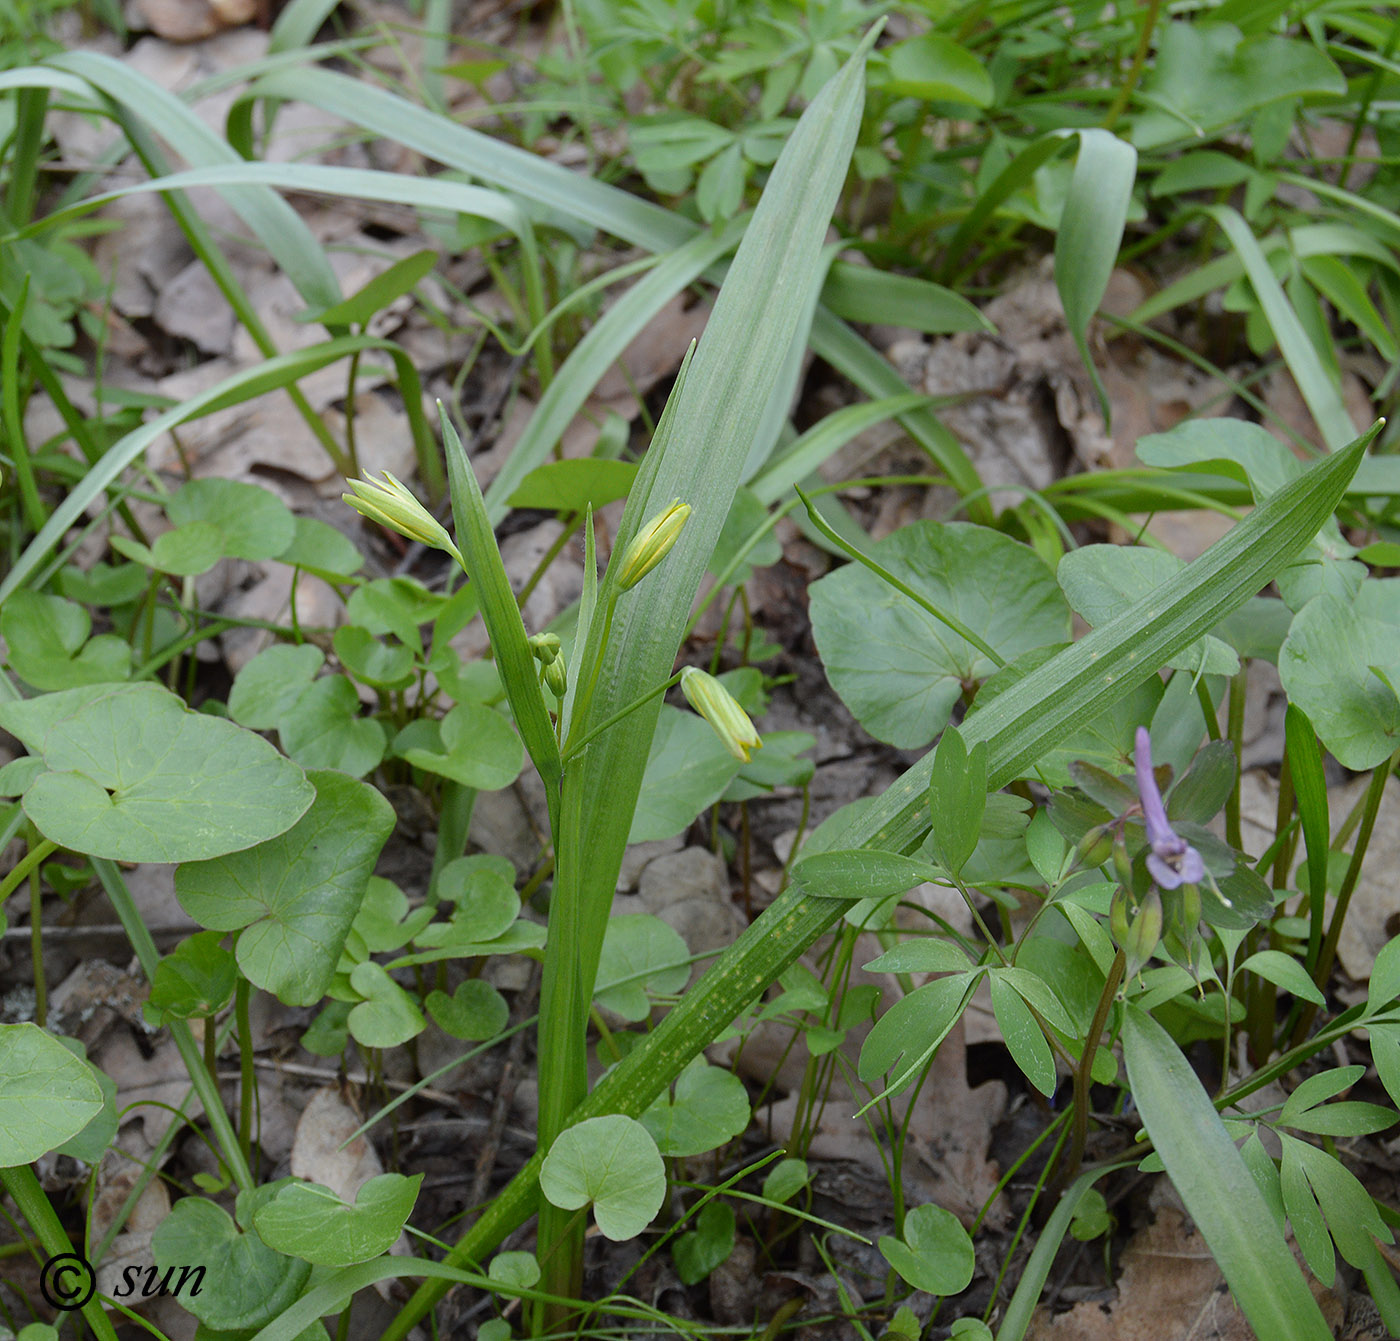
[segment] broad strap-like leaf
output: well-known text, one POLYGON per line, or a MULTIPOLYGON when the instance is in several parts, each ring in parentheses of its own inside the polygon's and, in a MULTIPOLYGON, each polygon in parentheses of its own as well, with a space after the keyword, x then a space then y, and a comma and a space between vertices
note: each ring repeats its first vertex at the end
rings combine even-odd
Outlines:
POLYGON ((526 746, 545 783, 552 818, 557 818, 561 766, 557 743, 541 689, 523 621, 496 542, 478 482, 456 431, 444 412, 441 417, 457 543, 478 594, 479 607, 495 654, 508 700, 526 746))
POLYGON ((1176 1188, 1257 1335, 1275 1341, 1325 1341, 1332 1335, 1261 1193, 1212 1104, 1183 1054, 1160 1024, 1141 1009, 1130 1005, 1124 1017, 1123 1046, 1130 1087, 1138 1110, 1176 1188))

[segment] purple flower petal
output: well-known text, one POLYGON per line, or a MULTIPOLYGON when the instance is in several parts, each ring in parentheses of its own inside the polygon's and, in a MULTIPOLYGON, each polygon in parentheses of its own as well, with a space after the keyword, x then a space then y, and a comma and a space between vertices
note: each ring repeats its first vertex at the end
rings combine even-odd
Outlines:
POLYGON ((1205 876, 1204 864, 1199 852, 1172 829, 1152 769, 1149 732, 1140 726, 1136 732, 1135 772, 1150 850, 1146 860, 1146 866, 1155 883, 1162 889, 1175 889, 1185 884, 1199 883, 1205 876))

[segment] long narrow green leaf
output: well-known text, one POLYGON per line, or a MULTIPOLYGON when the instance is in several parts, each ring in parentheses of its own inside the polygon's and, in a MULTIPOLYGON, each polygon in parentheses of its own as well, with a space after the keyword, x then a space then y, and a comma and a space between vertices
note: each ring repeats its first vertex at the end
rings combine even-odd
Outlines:
MULTIPOLYGON (((53 57, 34 73, 43 76, 50 67, 84 79, 95 91, 119 103, 127 112, 143 121, 193 167, 240 161, 228 143, 209 128, 184 101, 113 57, 90 51, 69 51, 53 57)), ((329 306, 342 297, 337 279, 324 252, 294 209, 271 189, 252 187, 222 187, 220 193, 260 240, 268 245, 304 298, 314 306, 329 306)))
POLYGON ((1111 417, 1110 403, 1087 344, 1088 326, 1102 299, 1118 255, 1136 171, 1137 155, 1133 147, 1108 131, 1096 128, 1079 131, 1079 148, 1057 233, 1054 254, 1055 278, 1071 336, 1094 385, 1106 425, 1111 417))
POLYGON ((1316 968, 1322 940, 1326 886, 1326 872, 1330 843, 1330 819, 1326 781, 1320 749, 1312 723, 1301 709, 1290 703, 1287 708, 1285 720, 1286 750, 1306 848, 1309 882, 1310 928, 1306 963, 1310 971, 1316 968))
POLYGON ((456 538, 477 594, 479 607, 500 670, 502 682, 523 741, 544 782, 552 821, 557 821, 561 761, 552 725, 544 700, 522 618, 505 569, 475 474, 451 420, 440 412, 456 538))
POLYGON ((1356 430, 1341 398, 1340 389, 1328 375, 1249 226, 1234 208, 1210 205, 1206 210, 1218 223, 1238 254, 1285 361, 1329 449, 1336 450, 1352 439, 1356 430))
POLYGON ((1129 1084, 1145 1125, 1175 1187, 1257 1335, 1273 1341, 1329 1341, 1332 1334, 1260 1192, 1210 1100, 1182 1053, 1159 1023, 1136 1006, 1126 1008, 1122 1039, 1129 1084))
MULTIPOLYGON (((239 144, 250 121, 253 103, 261 98, 294 99, 311 103, 381 136, 401 142, 440 162, 658 253, 675 249, 701 231, 690 221, 618 189, 461 126, 454 125, 394 95, 351 78, 325 70, 276 71, 253 84, 229 112, 230 139, 239 144)), ((909 390, 887 360, 830 311, 819 308, 812 329, 812 348, 873 399, 902 394, 909 390)), ((981 481, 956 438, 927 410, 907 412, 900 421, 963 494, 980 488, 981 481)), ((842 278, 858 297, 866 275, 859 270, 842 278)), ((971 510, 975 520, 991 518, 984 498, 971 510)))
POLYGON ((342 358, 374 350, 387 351, 393 359, 403 386, 418 388, 417 373, 405 352, 392 342, 366 336, 342 337, 274 358, 234 374, 120 438, 109 449, 59 505, 0 584, 0 602, 23 583, 89 507, 152 443, 173 428, 218 410, 294 384, 296 380, 342 358))
MULTIPOLYGON (((989 708, 968 718, 960 729, 966 743, 988 742, 988 788, 1000 789, 1071 732, 1127 695, 1169 659, 1263 587, 1309 542, 1332 513, 1380 425, 1348 448, 1318 463, 1255 510, 1219 542, 1163 586, 1004 692, 989 708)), ((643 1111, 691 1059, 837 920, 848 905, 789 888, 744 932, 647 1038, 604 1079, 574 1114, 574 1121, 611 1111, 635 1115, 643 1111)), ((834 848, 866 846, 897 852, 910 849, 929 829, 927 794, 934 755, 931 750, 869 807, 831 836, 834 848)), ((455 1264, 480 1260, 533 1212, 541 1152, 537 1152, 456 1246, 448 1259, 455 1264)), ((444 1292, 425 1283, 386 1332, 384 1341, 399 1341, 444 1292)))

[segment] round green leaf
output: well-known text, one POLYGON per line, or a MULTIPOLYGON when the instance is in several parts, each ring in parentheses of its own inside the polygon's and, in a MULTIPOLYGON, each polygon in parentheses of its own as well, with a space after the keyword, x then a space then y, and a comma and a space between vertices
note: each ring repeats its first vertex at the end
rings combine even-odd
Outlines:
MULTIPOLYGON (((1072 608, 1094 627, 1103 624, 1170 579, 1185 565, 1177 556, 1153 548, 1104 544, 1083 546, 1064 555, 1055 574, 1072 608)), ((1239 659, 1231 646, 1210 634, 1194 641, 1166 663, 1170 667, 1194 673, 1233 675, 1239 671, 1239 659)))
POLYGON ((92 1067, 35 1023, 0 1025, 0 1168, 28 1164, 81 1133, 103 1108, 103 1094, 92 1067))
POLYGON ((209 521, 195 520, 174 528, 158 536, 151 547, 151 566, 161 572, 178 576, 194 576, 206 572, 226 555, 226 537, 218 526, 209 521))
POLYGON ((207 858, 253 846, 287 830, 309 807, 315 792, 301 771, 262 738, 226 720, 188 711, 178 697, 152 683, 117 687, 54 723, 44 737, 43 756, 50 771, 37 778, 24 796, 24 810, 47 838, 74 851, 126 862, 180 862, 207 858))
POLYGON ((247 483, 217 478, 190 480, 171 497, 166 506, 167 515, 176 528, 199 522, 211 524, 222 534, 222 556, 254 561, 275 558, 291 544, 295 533, 293 514, 282 502, 266 489, 247 483))
POLYGON ((295 520, 294 536, 290 544, 276 556, 279 562, 338 577, 348 576, 356 572, 363 564, 363 558, 350 538, 331 524, 312 518, 297 516, 295 520))
POLYGON ((124 639, 109 634, 89 639, 91 620, 83 606, 57 596, 20 589, 12 594, 0 609, 0 634, 6 642, 8 664, 18 676, 40 691, 58 691, 86 685, 126 680, 130 669, 130 649, 124 639))
POLYGON ((541 1279, 541 1269, 533 1253, 522 1251, 505 1251, 497 1254, 490 1262, 487 1274, 492 1281, 513 1288, 523 1290, 531 1289, 541 1279))
POLYGON ((360 1187, 353 1205, 345 1203, 330 1189, 306 1182, 291 1182, 282 1187, 273 1199, 254 1214, 255 1229, 269 1248, 319 1266, 343 1267, 372 1259, 388 1251, 398 1238, 414 1206, 423 1175, 406 1176, 387 1172, 369 1180, 360 1187))
POLYGON ((632 1238, 641 1233, 660 1210, 665 1194, 666 1180, 663 1160, 650 1133, 640 1123, 619 1114, 591 1118, 564 1131, 554 1142, 540 1169, 540 1188, 551 1203, 564 1209, 576 1209, 592 1202, 599 1232, 615 1242, 632 1238))
POLYGON ((432 740, 432 723, 425 721, 410 724, 394 741, 394 752, 414 766, 445 777, 477 790, 498 790, 511 784, 519 774, 524 762, 523 745, 508 721, 500 714, 480 703, 464 702, 456 705, 437 726, 438 742, 432 740))
POLYGON ((667 1156, 693 1156, 719 1148, 745 1130, 752 1115, 747 1092, 741 1080, 731 1072, 696 1059, 677 1078, 673 1096, 669 1091, 661 1095, 641 1117, 641 1122, 652 1135, 661 1153, 667 1156))
MULTIPOLYGON (((939 620, 860 564, 851 564, 812 584, 810 606, 813 634, 833 688, 873 737, 905 749, 927 745, 947 722, 965 682, 982 681, 996 665, 939 620)), ((903 528, 872 547, 871 557, 934 606, 971 629, 1008 661, 1035 647, 1069 638, 1069 612, 1052 572, 1029 547, 978 525, 919 522, 903 528)))
POLYGON ((406 991, 395 982, 379 963, 368 961, 355 966, 350 975, 350 986, 366 999, 351 1008, 347 1021, 350 1034, 363 1046, 380 1048, 395 1047, 416 1036, 426 1026, 423 1016, 406 991))
POLYGON ((392 807, 375 788, 334 771, 309 774, 315 801, 301 820, 285 833, 247 850, 209 861, 184 863, 176 873, 176 894, 183 908, 206 928, 221 932, 243 929, 236 945, 237 964, 251 981, 291 1005, 314 1005, 326 991, 379 853, 396 823, 392 807))
POLYGON ((324 663, 326 657, 317 646, 308 643, 300 645, 278 644, 263 650, 246 663, 237 675, 228 699, 229 714, 237 723, 255 730, 269 730, 275 728, 280 720, 291 712, 324 663))
POLYGON ((378 722, 361 716, 361 706, 354 687, 345 676, 331 675, 312 682, 296 700, 295 705, 278 720, 277 727, 283 747, 290 756, 307 768, 335 769, 358 778, 378 765, 384 754, 384 732, 378 722))
POLYGON ((333 636, 334 650, 347 671, 360 681, 376 688, 399 688, 409 683, 413 675, 414 653, 401 643, 387 644, 367 630, 355 625, 342 625, 333 636))
POLYGON ((447 1034, 464 1041, 476 1041, 494 1037, 504 1029, 509 1019, 509 1007, 501 993, 493 986, 482 979, 471 979, 460 984, 451 996, 439 990, 432 991, 424 1001, 429 1014, 447 1034))
POLYGON ((685 829, 698 814, 720 798, 742 765, 725 748, 712 728, 700 716, 664 705, 660 711, 628 839, 629 844, 671 837, 685 829))
POLYGON ((680 934, 660 919, 649 914, 624 914, 610 919, 606 927, 597 980, 599 985, 594 997, 598 1004, 631 1022, 647 1019, 651 1008, 649 994, 669 995, 683 991, 690 977, 689 950, 680 934))
POLYGON ((971 1281, 975 1265, 973 1243, 955 1215, 944 1208, 931 1204, 913 1208, 905 1217, 903 1241, 887 1235, 879 1240, 879 1251, 905 1281, 916 1289, 944 1297, 961 1293, 971 1281))
POLYGON ((893 45, 885 53, 888 60, 888 76, 885 86, 890 92, 927 101, 952 101, 985 108, 991 104, 994 94, 991 79, 981 61, 965 48, 945 37, 929 32, 893 45))
POLYGON ((237 965, 233 954, 221 946, 224 932, 207 930, 187 938, 169 955, 162 958, 157 964, 150 995, 143 1009, 147 1022, 161 1027, 172 1020, 209 1017, 222 1009, 232 997, 237 982, 237 965))
POLYGON ((241 1232, 226 1210, 203 1198, 189 1197, 180 1200, 157 1228, 152 1239, 152 1252, 159 1271, 204 1267, 198 1291, 188 1290, 179 1295, 182 1305, 208 1327, 216 1331, 252 1330, 264 1326, 298 1298, 312 1268, 307 1262, 281 1255, 263 1242, 257 1234, 241 1232))
POLYGON ((685 1284, 693 1285, 704 1279, 730 1256, 735 1242, 735 1216, 731 1206, 714 1199, 705 1204, 696 1216, 694 1229, 680 1236, 673 1247, 673 1255, 678 1273, 685 1284))
POLYGON ((1400 742, 1400 636, 1400 629, 1361 614, 1332 595, 1320 595, 1297 613, 1279 655, 1279 674, 1289 699, 1308 715, 1324 745, 1346 767, 1357 770, 1371 769, 1386 759, 1400 742), (1379 668, 1389 681, 1389 686, 1371 668, 1379 668))

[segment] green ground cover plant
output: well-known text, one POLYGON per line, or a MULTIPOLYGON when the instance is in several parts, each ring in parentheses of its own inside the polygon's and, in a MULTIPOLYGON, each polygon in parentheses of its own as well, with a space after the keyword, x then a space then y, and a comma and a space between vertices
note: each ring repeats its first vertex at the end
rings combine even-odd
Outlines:
MULTIPOLYGON (((1114 1239, 1109 1189, 1128 1172, 1165 1173, 1257 1336, 1330 1337, 1314 1288, 1353 1278, 1400 1334, 1400 1295, 1386 1255, 1400 1212, 1370 1178, 1355 1145, 1400 1121, 1400 952, 1387 943, 1364 984, 1339 991, 1337 954, 1400 746, 1400 558, 1392 429, 1397 283, 1394 26, 1369 7, 1220 6, 1189 13, 988 3, 931 14, 923 6, 567 3, 515 97, 498 96, 509 50, 452 49, 450 5, 428 0, 415 20, 428 68, 393 86, 331 0, 295 0, 276 18, 264 57, 214 81, 233 92, 221 130, 114 55, 44 46, 40 13, 0 50, 1 728, 16 746, 0 770, 0 922, 26 942, 29 1017, 0 1024, 0 1186, 16 1235, 0 1254, 102 1264, 175 1140, 197 1129, 212 1164, 177 1191, 148 1245, 154 1276, 205 1266, 203 1288, 180 1299, 205 1341, 438 1332, 453 1285, 473 1291, 475 1336, 774 1335, 828 1324, 856 1337, 1025 1337, 1062 1245, 1114 1239), (865 336, 872 321, 941 336, 990 326, 974 302, 1044 251, 1074 352, 1107 414, 1099 357, 1113 331, 1293 379, 1310 429, 1200 414, 1136 440, 1136 466, 1067 475, 1000 508, 960 441, 865 336), (361 1131, 385 1134, 442 1074, 528 1037, 539 1093, 531 1144, 464 1226, 423 1221, 424 1173, 394 1166, 348 1194, 268 1167, 260 1149, 255 1016, 293 1010, 308 1054, 362 1067, 378 1104, 361 1131), (45 940, 76 889, 99 885, 148 988, 141 1018, 173 1041, 203 1118, 180 1115, 111 1218, 45 1184, 56 1158, 96 1173, 118 1141, 117 1085, 50 1018, 45 940), (444 249, 479 251, 497 301, 472 317, 533 393, 529 419, 484 489, 473 436, 379 318, 405 300, 429 309, 439 250, 416 249, 350 292, 288 194, 408 208, 444 249), (83 248, 109 205, 154 193, 259 357, 182 398, 75 392, 102 379, 101 277, 83 248), (906 1190, 914 1097, 984 988, 1008 1075, 1055 1106, 971 1224, 906 1190), (803 818, 772 901, 709 957, 653 914, 611 914, 628 846, 741 817, 780 787, 803 797, 803 818), (902 754, 894 782, 807 825, 815 736, 764 725, 778 684, 747 587, 781 559, 780 521, 832 562, 804 593, 820 674, 867 738, 902 754), (347 486, 336 526, 253 482, 151 470, 146 454, 211 414, 284 397, 347 486), (631 1286, 653 1256, 695 1288, 729 1262, 740 1237, 807 1242, 834 1282, 835 1308, 722 1325, 670 1313, 631 1286), (671 302, 697 291, 710 307, 655 419, 568 457, 560 444, 605 374, 671 302), (809 1145, 831 1104, 875 1133, 888 1178, 887 1231, 870 1240, 818 1213, 809 1145), (262 151, 292 102, 424 155, 432 175, 268 159, 262 151), (1244 840, 1242 759, 1253 664, 1275 666, 1287 705, 1274 826, 1262 847, 1244 840), (781 1149, 745 1145, 765 1098, 712 1048, 778 1026, 802 1064, 794 1138, 781 1149), (352 409, 333 428, 303 385, 327 369, 342 377, 348 407, 371 378, 402 403, 417 478, 372 473, 352 409), (295 294, 307 341, 283 350, 191 192, 213 190, 295 294), (146 175, 118 187, 50 169, 50 119, 74 109, 109 126, 146 175), (543 798, 539 858, 528 872, 468 837, 481 798, 521 784, 543 798), (287 622, 206 609, 200 581, 229 564, 264 564, 293 591, 287 622), (893 419, 922 453, 921 473, 831 480, 821 472, 862 432, 893 419), (436 842, 420 888, 385 873, 403 787, 426 797, 436 842), (1142 514, 1185 506, 1225 514, 1230 528, 1190 563, 1143 538, 1142 514), (1031 1157, 1032 1183, 984 1300, 969 1303, 982 1221, 1031 1157), (948 489, 948 514, 869 533, 855 490, 913 485, 948 489), (173 867, 174 898, 197 929, 162 951, 130 888, 135 863, 173 867), (528 622, 529 591, 575 538, 584 556, 578 597, 542 628, 528 622), (529 510, 557 517, 561 534, 522 586, 507 569, 502 537, 529 510), (809 350, 866 398, 805 422, 794 413, 809 350), (1115 267, 1157 264, 1157 286, 1128 316, 1096 321, 1115 267), (448 1066, 390 1087, 430 1025, 462 1046, 448 1066), (870 1248, 877 1284, 856 1302, 834 1264, 839 1238, 870 1248), (208 670, 217 639, 254 630, 266 644, 220 683, 208 670), (489 134, 444 112, 447 79, 477 86, 489 134), (1360 423, 1343 376, 1364 355, 1385 364, 1360 423), (599 1289, 588 1252, 599 1240, 638 1248, 599 1289), (314 580, 333 601, 327 625, 304 626, 294 593, 314 580), (532 152, 546 134, 583 145, 586 172, 532 152), (931 883, 966 906, 966 930, 912 896, 931 883), (1341 770, 1365 779, 1350 815, 1328 810, 1341 770), (538 1000, 497 986, 501 964, 538 974, 538 1000), (1164 333, 1162 318, 1195 308, 1194 348, 1164 333), (382 1282, 409 1282, 379 1322, 363 1321, 382 1282), (25 412, 43 401, 64 428, 35 441, 25 412), (219 1091, 224 1050, 238 1070, 235 1106, 219 1091), (1311 137, 1342 127, 1344 152, 1325 158, 1311 137), (398 572, 381 562, 385 535, 407 544, 398 572)), ((162 1332, 107 1287, 80 1301, 62 1285, 3 1322, 25 1341, 162 1332)), ((1236 376, 1239 402, 1270 423, 1274 410, 1236 376)))

